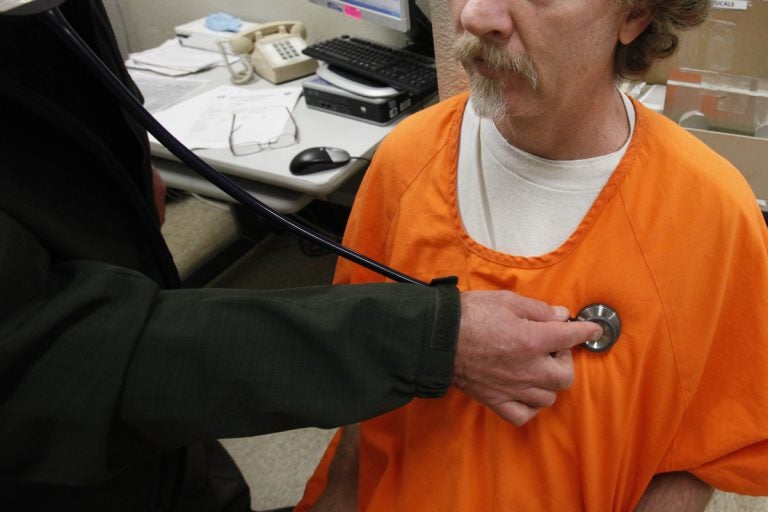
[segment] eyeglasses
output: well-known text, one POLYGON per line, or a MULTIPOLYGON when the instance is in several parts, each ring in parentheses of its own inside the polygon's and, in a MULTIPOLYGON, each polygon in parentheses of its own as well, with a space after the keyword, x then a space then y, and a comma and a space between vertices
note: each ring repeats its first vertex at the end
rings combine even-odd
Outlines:
POLYGON ((244 156, 257 153, 270 149, 277 149, 293 145, 299 143, 299 130, 295 119, 290 110, 286 106, 285 110, 288 115, 290 125, 288 129, 279 135, 272 138, 266 141, 251 141, 235 142, 234 137, 235 132, 242 127, 236 125, 236 114, 233 112, 231 125, 228 138, 229 148, 231 152, 234 156, 244 156))

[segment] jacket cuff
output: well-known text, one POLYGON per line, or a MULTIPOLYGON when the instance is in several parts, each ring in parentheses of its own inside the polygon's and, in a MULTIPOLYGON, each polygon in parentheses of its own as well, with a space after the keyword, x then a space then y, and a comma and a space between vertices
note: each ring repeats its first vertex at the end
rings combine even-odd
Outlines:
POLYGON ((433 320, 432 337, 423 349, 420 366, 420 370, 416 383, 416 396, 420 398, 437 398, 445 395, 451 383, 460 323, 460 298, 458 289, 449 282, 432 287, 436 294, 435 309, 433 320))

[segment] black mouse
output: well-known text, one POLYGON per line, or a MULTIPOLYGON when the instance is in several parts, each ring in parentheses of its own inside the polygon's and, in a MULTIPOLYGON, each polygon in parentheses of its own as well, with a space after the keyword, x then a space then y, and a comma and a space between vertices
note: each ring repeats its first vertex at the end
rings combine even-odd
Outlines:
POLYGON ((325 170, 337 168, 348 163, 351 159, 349 153, 342 149, 327 147, 312 147, 301 151, 290 162, 289 169, 292 174, 299 175, 309 174, 325 170))

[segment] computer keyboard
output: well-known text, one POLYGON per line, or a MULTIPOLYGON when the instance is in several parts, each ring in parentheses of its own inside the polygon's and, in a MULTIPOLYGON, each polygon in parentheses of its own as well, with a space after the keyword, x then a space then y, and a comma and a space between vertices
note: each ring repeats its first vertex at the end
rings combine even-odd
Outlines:
POLYGON ((405 50, 393 48, 359 38, 344 35, 313 44, 304 49, 303 53, 337 68, 410 93, 419 96, 434 93, 437 89, 437 79, 434 58, 405 50))

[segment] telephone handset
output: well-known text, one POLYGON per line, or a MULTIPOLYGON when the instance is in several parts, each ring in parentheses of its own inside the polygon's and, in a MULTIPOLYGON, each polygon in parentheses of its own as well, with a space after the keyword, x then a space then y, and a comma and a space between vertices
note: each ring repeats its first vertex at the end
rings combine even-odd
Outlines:
POLYGON ((302 50, 308 45, 305 40, 306 30, 301 22, 283 21, 262 24, 229 40, 229 44, 235 54, 250 54, 250 62, 255 72, 262 77, 276 84, 296 79, 313 73, 317 66, 317 61, 303 54, 302 50))

